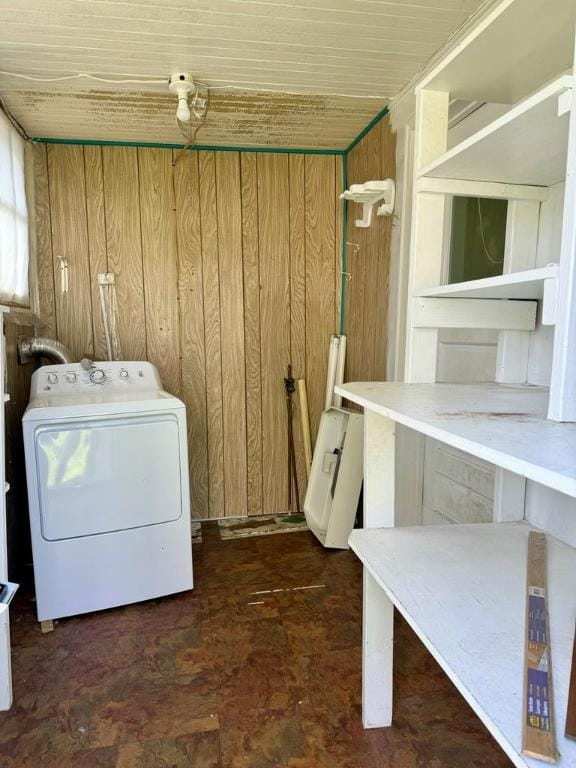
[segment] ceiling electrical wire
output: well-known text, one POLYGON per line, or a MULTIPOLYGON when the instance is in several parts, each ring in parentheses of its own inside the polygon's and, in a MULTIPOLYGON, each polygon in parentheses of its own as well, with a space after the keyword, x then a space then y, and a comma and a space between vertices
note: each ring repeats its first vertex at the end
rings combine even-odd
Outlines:
POLYGON ((209 107, 210 95, 210 89, 204 83, 195 83, 206 89, 206 95, 201 97, 197 89, 192 101, 191 110, 194 115, 199 121, 197 124, 193 125, 191 120, 189 123, 183 123, 176 117, 177 124, 182 134, 187 141, 186 145, 180 151, 173 164, 175 166, 190 147, 194 145, 198 131, 204 126, 209 107), (195 111, 196 102, 200 97, 204 102, 201 111, 195 111), (188 126, 188 131, 186 134, 183 126, 188 126))
MULTIPOLYGON (((87 73, 83 73, 47 78, 27 75, 8 71, 0 70, 0 75, 19 78, 33 82, 46 83, 67 81, 82 78, 109 84, 124 84, 145 85, 149 84, 165 86, 168 78, 150 80, 142 79, 109 79, 87 73)), ((197 83, 206 88, 208 92, 215 91, 241 91, 265 93, 272 93, 291 96, 308 96, 349 98, 386 100, 387 97, 367 95, 332 93, 307 93, 300 91, 287 91, 280 88, 263 88, 255 86, 229 85, 208 86, 203 83, 197 83)))
POLYGON ((165 85, 167 81, 166 78, 154 80, 128 79, 108 79, 86 73, 79 73, 71 75, 44 78, 44 77, 31 76, 23 74, 0 70, 0 75, 19 78, 29 81, 36 82, 58 82, 71 80, 79 78, 83 78, 110 84, 148 84, 165 85))

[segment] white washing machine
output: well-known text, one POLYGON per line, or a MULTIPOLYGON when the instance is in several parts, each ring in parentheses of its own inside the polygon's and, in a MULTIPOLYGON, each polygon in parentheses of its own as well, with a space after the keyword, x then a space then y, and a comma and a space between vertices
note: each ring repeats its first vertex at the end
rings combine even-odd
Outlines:
POLYGON ((163 391, 156 368, 148 362, 105 362, 91 366, 81 363, 43 366, 33 374, 30 403, 23 417, 23 424, 38 620, 42 621, 113 607, 191 589, 193 585, 186 418, 184 403, 163 391))

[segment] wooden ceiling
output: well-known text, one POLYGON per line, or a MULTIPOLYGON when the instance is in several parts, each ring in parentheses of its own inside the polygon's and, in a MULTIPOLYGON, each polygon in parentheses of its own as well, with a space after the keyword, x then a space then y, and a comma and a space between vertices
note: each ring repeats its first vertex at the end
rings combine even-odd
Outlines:
POLYGON ((344 149, 362 129, 423 66, 483 1, 473 0, 178 0, 0 0, 0 70, 8 74, 0 74, 0 94, 9 109, 32 137, 172 143, 182 143, 182 136, 175 122, 175 99, 167 90, 167 79, 173 71, 187 71, 211 88, 209 117, 197 136, 197 143, 215 145, 293 147, 344 149), (75 77, 80 72, 99 80, 75 77))

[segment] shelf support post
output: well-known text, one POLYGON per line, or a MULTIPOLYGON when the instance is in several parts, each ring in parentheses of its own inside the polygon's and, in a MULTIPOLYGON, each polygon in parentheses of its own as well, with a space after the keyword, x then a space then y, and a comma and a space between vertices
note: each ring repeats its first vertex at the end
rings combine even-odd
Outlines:
MULTIPOLYGON (((390 600, 364 566, 363 581, 363 669, 362 692, 363 724, 365 728, 388 727, 392 721, 393 690, 392 685, 393 655, 393 629, 394 609, 390 600)), ((395 422, 368 409, 365 413, 364 453, 364 528, 395 527, 395 422)))
MULTIPOLYGON (((413 189, 413 201, 411 247, 409 270, 409 297, 413 296, 418 289, 441 283, 443 248, 444 243, 443 226, 446 202, 446 195, 419 191, 415 181, 413 189)), ((449 94, 445 92, 416 90, 416 120, 414 166, 415 180, 419 169, 444 152, 447 145, 449 94)), ((436 366, 438 331, 434 328, 417 328, 413 327, 412 304, 409 300, 407 326, 405 380, 411 382, 434 382, 436 378, 436 366)))

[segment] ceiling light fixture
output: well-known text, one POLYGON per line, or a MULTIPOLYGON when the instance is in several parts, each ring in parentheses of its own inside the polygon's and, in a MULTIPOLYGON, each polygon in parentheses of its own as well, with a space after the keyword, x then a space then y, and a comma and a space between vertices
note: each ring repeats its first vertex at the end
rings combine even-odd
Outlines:
POLYGON ((204 123, 209 104, 209 89, 205 84, 195 82, 189 73, 181 72, 172 73, 169 82, 169 89, 177 98, 176 122, 180 130, 187 141, 186 147, 191 146, 198 131, 204 123))
POLYGON ((183 123, 189 123, 191 119, 191 113, 189 103, 189 98, 196 93, 197 90, 191 75, 187 73, 175 73, 170 77, 169 86, 170 91, 176 94, 178 101, 176 116, 179 121, 183 123))

